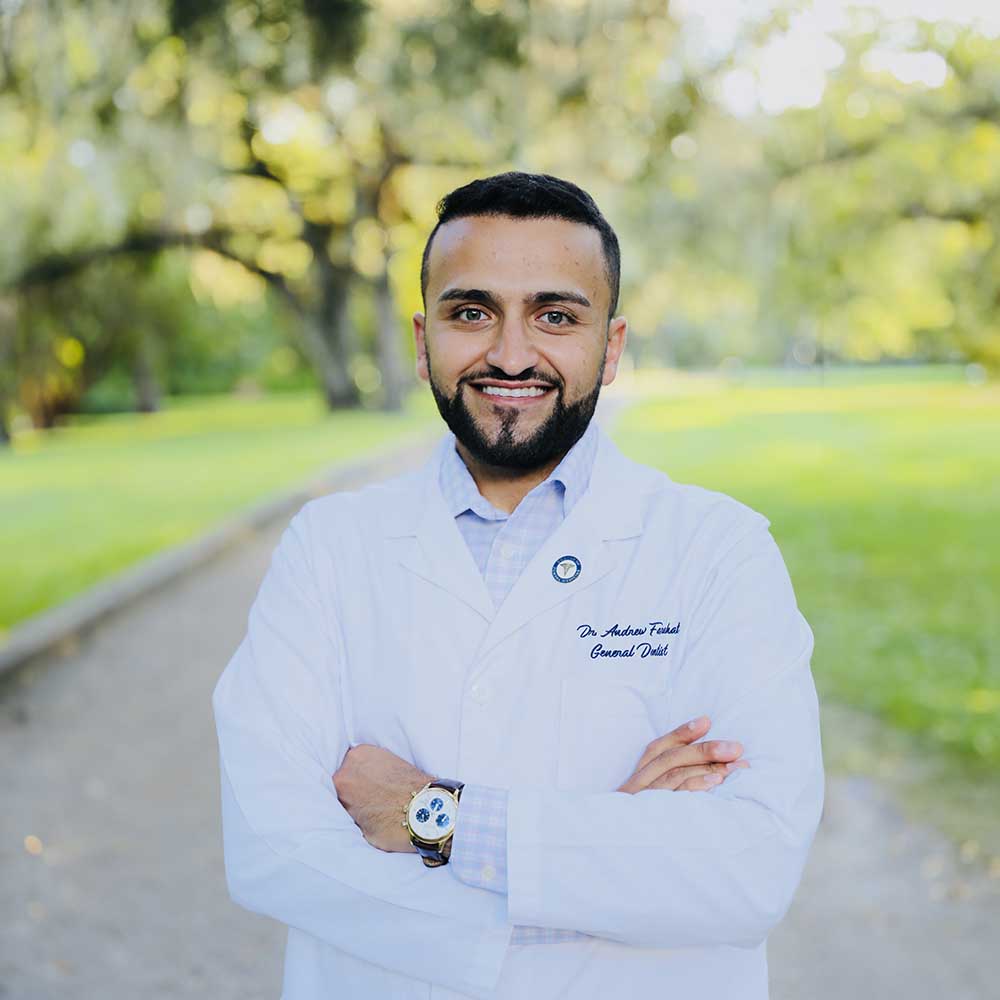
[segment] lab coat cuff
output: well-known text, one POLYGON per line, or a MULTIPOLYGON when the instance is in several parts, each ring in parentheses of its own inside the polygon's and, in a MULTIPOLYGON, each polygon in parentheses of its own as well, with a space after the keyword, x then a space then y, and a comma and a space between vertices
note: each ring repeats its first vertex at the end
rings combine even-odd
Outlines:
POLYGON ((458 822, 453 838, 449 867, 459 880, 474 887, 487 889, 502 894, 506 894, 506 789, 483 785, 466 783, 462 791, 458 822))

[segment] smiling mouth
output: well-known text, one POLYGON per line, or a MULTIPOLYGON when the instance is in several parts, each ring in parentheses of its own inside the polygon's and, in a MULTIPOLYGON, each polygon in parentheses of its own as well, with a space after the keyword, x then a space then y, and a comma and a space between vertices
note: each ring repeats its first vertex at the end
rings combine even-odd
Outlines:
POLYGON ((530 386, 525 389, 506 389, 502 386, 496 385, 477 385, 476 388, 485 396, 498 396, 509 399, 523 399, 529 397, 540 396, 544 396, 548 389, 544 389, 540 386, 530 386))
POLYGON ((469 385, 478 393, 493 403, 525 406, 551 393, 555 386, 537 382, 532 382, 525 385, 504 385, 491 382, 470 382, 469 385))
POLYGON ((529 405, 547 396, 553 391, 554 387, 544 386, 509 387, 469 383, 473 389, 480 395, 492 402, 507 405, 529 405))

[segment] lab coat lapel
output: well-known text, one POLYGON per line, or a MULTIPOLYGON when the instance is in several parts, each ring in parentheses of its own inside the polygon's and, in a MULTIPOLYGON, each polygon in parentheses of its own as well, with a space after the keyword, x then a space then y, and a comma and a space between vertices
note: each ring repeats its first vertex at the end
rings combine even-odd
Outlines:
POLYGON ((439 470, 445 447, 453 446, 451 435, 446 435, 420 472, 402 504, 395 504, 390 513, 389 541, 395 548, 401 565, 424 580, 444 590, 476 611, 488 622, 493 620, 496 611, 482 575, 454 518, 448 510, 439 486, 439 470))
POLYGON ((567 516, 530 561, 499 609, 480 650, 480 660, 501 642, 533 619, 597 583, 614 570, 623 557, 619 540, 641 534, 640 485, 633 473, 634 467, 601 429, 599 442, 589 485, 567 516), (561 582, 553 576, 553 566, 562 556, 575 556, 580 562, 580 575, 570 583, 561 582))

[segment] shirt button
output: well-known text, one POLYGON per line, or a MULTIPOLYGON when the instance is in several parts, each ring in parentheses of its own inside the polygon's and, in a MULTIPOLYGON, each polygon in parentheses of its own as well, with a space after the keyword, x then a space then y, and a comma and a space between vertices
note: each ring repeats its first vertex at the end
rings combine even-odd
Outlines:
POLYGON ((506 560, 510 560, 514 558, 516 551, 511 545, 505 543, 500 546, 499 555, 506 560))
POLYGON ((495 878, 496 872, 494 867, 490 865, 485 865, 481 871, 481 875, 484 881, 491 881, 495 878))
POLYGON ((491 690, 485 683, 477 682, 472 685, 470 689, 470 694, 473 699, 481 704, 485 704, 489 699, 491 695, 491 690))

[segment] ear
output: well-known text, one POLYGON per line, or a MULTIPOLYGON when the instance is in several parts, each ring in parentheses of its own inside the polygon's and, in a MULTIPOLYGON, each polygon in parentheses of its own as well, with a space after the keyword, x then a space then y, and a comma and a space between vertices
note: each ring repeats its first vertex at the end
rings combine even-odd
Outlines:
POLYGON ((429 374, 427 362, 425 335, 425 317, 423 313, 417 312, 412 317, 416 351, 415 366, 418 377, 424 381, 429 381, 429 374))
POLYGON ((627 333, 627 320, 623 315, 613 319, 609 325, 609 331, 605 354, 605 366, 602 378, 602 385, 608 385, 613 382, 617 372, 618 363, 626 345, 627 333))

